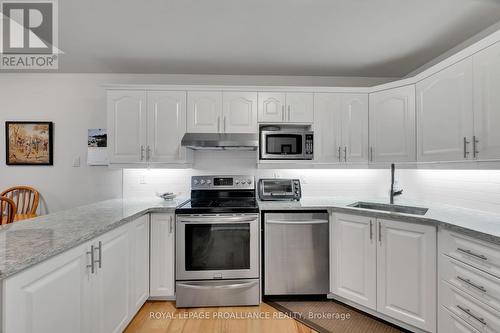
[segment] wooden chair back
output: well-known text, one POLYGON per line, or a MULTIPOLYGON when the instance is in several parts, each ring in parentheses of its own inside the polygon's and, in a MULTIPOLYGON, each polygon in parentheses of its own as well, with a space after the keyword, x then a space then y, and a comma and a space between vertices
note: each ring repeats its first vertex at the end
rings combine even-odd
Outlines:
POLYGON ((16 186, 8 189, 2 192, 0 196, 9 198, 14 202, 17 209, 17 214, 27 214, 31 215, 35 214, 39 203, 39 192, 35 189, 31 187, 27 186, 16 186))
POLYGON ((16 213, 16 206, 13 200, 10 199, 6 197, 1 197, 0 195, 0 225, 14 222, 15 217, 16 213))

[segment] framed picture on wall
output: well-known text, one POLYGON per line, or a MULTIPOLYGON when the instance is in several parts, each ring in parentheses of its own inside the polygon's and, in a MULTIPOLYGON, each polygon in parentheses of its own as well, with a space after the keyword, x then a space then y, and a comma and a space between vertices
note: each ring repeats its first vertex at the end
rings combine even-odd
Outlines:
POLYGON ((6 165, 53 165, 53 122, 23 121, 8 121, 5 123, 6 143, 6 165))

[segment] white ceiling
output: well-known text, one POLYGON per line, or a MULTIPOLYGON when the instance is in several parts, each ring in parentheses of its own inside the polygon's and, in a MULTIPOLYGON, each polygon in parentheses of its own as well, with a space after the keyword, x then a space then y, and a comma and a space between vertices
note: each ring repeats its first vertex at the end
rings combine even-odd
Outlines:
POLYGON ((60 60, 60 69, 64 72, 98 72, 196 74, 362 76, 397 77, 403 76, 461 42, 500 20, 500 1, 489 0, 146 0, 60 0, 59 6, 60 49, 66 53, 60 60))

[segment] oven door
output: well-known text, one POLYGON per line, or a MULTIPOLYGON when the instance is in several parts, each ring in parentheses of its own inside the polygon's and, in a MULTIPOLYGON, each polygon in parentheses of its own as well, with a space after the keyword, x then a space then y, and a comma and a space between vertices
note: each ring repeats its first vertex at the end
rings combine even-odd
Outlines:
POLYGON ((259 226, 258 214, 224 215, 210 215, 178 215, 176 221, 176 280, 228 279, 247 278, 259 278, 259 250, 258 246, 259 226))
POLYGON ((280 160, 285 159, 295 160, 300 159, 305 159, 305 138, 303 133, 283 131, 262 131, 260 139, 260 152, 262 160, 271 159, 276 159, 280 160))

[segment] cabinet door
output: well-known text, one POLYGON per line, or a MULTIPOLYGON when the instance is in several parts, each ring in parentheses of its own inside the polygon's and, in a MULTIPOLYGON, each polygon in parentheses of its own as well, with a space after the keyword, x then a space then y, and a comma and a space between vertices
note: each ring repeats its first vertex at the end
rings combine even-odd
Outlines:
POLYGON ((473 59, 474 63, 474 132, 477 141, 475 157, 479 159, 500 159, 500 95, 498 90, 500 86, 500 43, 497 43, 492 46, 480 52, 475 54, 473 59))
POLYGON ((90 257, 86 253, 90 248, 89 244, 71 250, 13 276, 4 281, 2 300, 3 317, 2 326, 2 332, 9 333, 48 333, 91 332, 89 312, 90 306, 90 283, 91 275, 90 271, 86 266, 90 261, 90 257))
POLYGON ((347 162, 364 162, 368 161, 368 94, 344 94, 342 97, 342 102, 341 106, 342 110, 342 134, 343 160, 347 162))
POLYGON ((109 156, 110 163, 139 163, 145 161, 146 137, 147 124, 146 109, 146 93, 143 91, 134 91, 118 90, 107 92, 107 113, 109 156))
POLYGON ((224 133, 258 133, 257 124, 257 92, 223 92, 223 114, 222 129, 224 133))
POLYGON ((175 250, 174 246, 175 234, 175 218, 174 214, 151 214, 151 246, 150 250, 151 256, 150 274, 151 276, 150 295, 154 297, 160 297, 173 298, 175 285, 174 267, 174 254, 175 250))
POLYGON ((187 131, 191 133, 217 133, 221 131, 222 99, 222 92, 212 91, 208 92, 198 91, 188 91, 187 114, 187 131))
POLYGON ((313 93, 286 93, 286 102, 287 106, 286 113, 286 122, 295 123, 313 123, 313 93))
POLYGON ((473 125, 472 96, 472 60, 468 58, 436 74, 417 83, 416 87, 417 103, 417 161, 455 161, 472 157, 472 148, 470 142, 472 138, 473 125))
POLYGON ((352 215, 338 214, 334 214, 332 220, 333 221, 330 238, 331 242, 330 286, 331 292, 372 309, 376 309, 376 256, 375 219, 352 215))
POLYGON ((181 140, 186 131, 186 92, 182 91, 150 91, 148 94, 148 138, 149 162, 172 162, 183 161, 186 157, 186 149, 181 147, 181 140))
POLYGON ((286 93, 275 93, 265 92, 263 93, 258 93, 258 122, 285 122, 285 111, 286 93))
MULTIPOLYGON (((132 316, 130 312, 131 287, 130 270, 130 240, 129 225, 125 225, 104 235, 100 238, 101 244, 101 267, 96 269, 96 275, 93 281, 93 299, 92 303, 93 315, 92 321, 95 325, 93 331, 99 333, 122 332, 128 323, 132 316)), ((99 251, 96 250, 96 259, 99 258, 99 251)), ((93 245, 99 245, 95 241, 93 245)))
POLYGON ((370 94, 369 118, 370 154, 370 161, 375 162, 408 162, 416 160, 415 127, 415 85, 410 85, 370 94))
POLYGON ((433 226, 378 219, 378 225, 379 233, 377 255, 378 268, 377 273, 377 311, 399 320, 430 332, 436 332, 436 281, 437 277, 436 266, 436 228, 433 226))
POLYGON ((138 311, 149 297, 149 217, 149 213, 139 218, 133 222, 129 230, 130 234, 131 246, 130 258, 131 262, 130 269, 131 284, 130 305, 130 312, 133 316, 138 311))
POLYGON ((333 93, 316 93, 314 96, 314 132, 315 136, 314 141, 314 158, 316 162, 331 163, 339 163, 342 156, 341 145, 341 95, 333 93))

